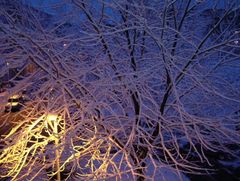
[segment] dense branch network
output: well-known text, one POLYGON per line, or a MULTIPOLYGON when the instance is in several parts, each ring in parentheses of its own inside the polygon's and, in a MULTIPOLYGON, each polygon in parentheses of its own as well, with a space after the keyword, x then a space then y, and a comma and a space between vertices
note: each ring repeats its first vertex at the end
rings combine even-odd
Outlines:
MULTIPOLYGON (((69 180, 76 179, 85 180, 122 179, 138 180, 164 178, 161 168, 167 168, 181 178, 183 173, 199 173, 207 170, 198 166, 199 162, 206 162, 211 165, 206 155, 207 151, 217 152, 223 151, 237 158, 237 151, 231 149, 230 145, 239 144, 239 117, 237 113, 240 109, 239 75, 240 25, 238 18, 240 11, 234 1, 228 4, 225 10, 219 11, 218 19, 209 16, 214 7, 205 8, 207 1, 136 1, 132 0, 112 1, 94 1, 74 0, 65 2, 72 8, 71 12, 64 13, 61 18, 57 18, 18 1, 12 4, 2 0, 0 22, 1 83, 8 99, 15 95, 24 95, 24 101, 20 105, 21 109, 14 113, 5 110, 6 105, 1 104, 1 128, 10 127, 1 138, 0 164, 2 175, 17 180, 39 177, 46 178, 55 177, 59 178, 64 176, 69 180), (48 118, 55 114, 54 121, 48 118), (192 161, 193 156, 196 160, 192 161)), ((62 4, 54 4, 51 8, 56 8, 62 4)))

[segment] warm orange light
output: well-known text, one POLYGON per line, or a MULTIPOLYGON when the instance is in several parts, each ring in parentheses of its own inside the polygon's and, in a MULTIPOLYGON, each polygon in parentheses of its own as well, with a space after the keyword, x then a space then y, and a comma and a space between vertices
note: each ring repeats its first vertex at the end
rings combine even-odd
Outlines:
POLYGON ((23 170, 39 161, 40 158, 35 155, 45 155, 41 159, 43 168, 48 161, 47 168, 50 161, 53 169, 51 173, 48 173, 48 176, 57 176, 57 181, 61 180, 60 172, 64 170, 71 162, 75 162, 77 158, 80 160, 86 156, 90 156, 85 168, 89 169, 91 173, 76 173, 80 177, 84 177, 92 175, 93 180, 106 180, 108 169, 112 164, 117 170, 117 165, 111 161, 111 155, 112 145, 106 136, 106 138, 96 136, 97 131, 97 127, 94 127, 95 134, 83 142, 79 141, 75 142, 72 137, 68 140, 70 145, 71 150, 69 155, 65 154, 63 145, 65 142, 66 136, 65 121, 59 114, 47 113, 41 116, 37 119, 26 124, 28 125, 20 124, 13 128, 8 135, 4 136, 6 140, 12 140, 17 134, 18 139, 14 140, 14 144, 6 147, 0 155, 0 164, 4 164, 8 170, 8 173, 0 176, 0 177, 12 177, 12 180, 16 180, 23 170), (21 129, 21 133, 17 132, 21 129))
POLYGON ((47 121, 56 121, 58 117, 58 115, 54 114, 48 114, 46 118, 47 121))
MULTIPOLYGON (((1 175, 0 177, 6 177, 11 176, 15 180, 24 167, 25 168, 30 164, 29 160, 35 163, 38 158, 35 157, 36 152, 40 150, 44 151, 47 145, 51 144, 54 140, 56 147, 59 147, 60 141, 65 131, 65 123, 63 119, 56 114, 45 114, 40 117, 34 121, 29 123, 27 126, 22 129, 20 134, 14 144, 4 149, 0 155, 0 164, 11 165, 7 174, 5 175, 1 175), (42 134, 44 129, 48 132, 48 136, 42 134), (29 147, 29 143, 32 145, 29 147)), ((55 173, 57 173, 57 180, 59 181, 61 180, 60 175, 60 165, 59 161, 61 156, 62 148, 55 149, 55 157, 56 159, 54 165, 56 165, 55 169, 55 173)), ((14 136, 22 125, 23 124, 19 124, 11 130, 9 134, 4 137, 7 139, 14 136)), ((11 102, 7 103, 13 106, 13 105, 17 105, 17 102, 11 102)))
POLYGON ((22 96, 20 94, 16 94, 14 95, 13 95, 9 98, 12 99, 18 99, 22 96))
POLYGON ((7 103, 7 106, 16 106, 20 103, 18 102, 11 102, 7 103))
MULTIPOLYGON (((52 126, 54 133, 54 134, 58 135, 59 134, 58 129, 59 122, 57 122, 58 116, 57 114, 47 114, 46 119, 48 124, 52 126)), ((59 150, 58 149, 55 151, 57 160, 56 161, 57 178, 57 181, 61 181, 60 170, 60 156, 61 154, 59 150)), ((54 140, 56 148, 57 147, 59 146, 59 138, 55 138, 54 140)))

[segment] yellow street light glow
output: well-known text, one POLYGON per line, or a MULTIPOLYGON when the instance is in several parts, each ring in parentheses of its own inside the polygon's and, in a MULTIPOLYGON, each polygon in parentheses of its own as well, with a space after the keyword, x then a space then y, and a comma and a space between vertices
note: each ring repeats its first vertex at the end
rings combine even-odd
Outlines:
POLYGON ((56 114, 48 114, 46 118, 47 121, 56 121, 58 117, 56 114))
POLYGON ((19 102, 11 102, 7 103, 7 106, 15 106, 19 105, 19 102))
MULTIPOLYGON (((58 135, 59 134, 58 131, 58 125, 59 123, 57 122, 58 116, 57 114, 47 114, 46 119, 48 124, 52 127, 54 134, 58 135)), ((57 177, 57 181, 61 181, 60 170, 60 153, 58 149, 56 149, 55 154, 56 152, 56 160, 57 158, 56 163, 57 177)), ((55 145, 57 147, 59 146, 59 139, 57 138, 54 139, 55 145)))
POLYGON ((20 94, 17 94, 13 95, 9 98, 12 99, 17 99, 21 97, 21 95, 20 94))
POLYGON ((64 147, 66 137, 65 120, 57 114, 47 113, 32 121, 30 121, 26 124, 21 122, 11 130, 9 134, 4 137, 4 142, 6 142, 6 146, 0 154, 0 165, 3 165, 7 172, 4 176, 3 173, 0 177, 9 177, 17 181, 23 170, 28 170, 28 174, 30 174, 32 168, 40 164, 42 170, 52 167, 52 171, 47 176, 57 176, 57 181, 61 180, 60 174, 70 163, 74 163, 78 160, 85 159, 84 157, 90 158, 84 168, 88 168, 91 173, 76 173, 80 177, 84 177, 92 175, 92 180, 99 180, 97 179, 105 180, 108 170, 111 165, 114 170, 117 170, 117 165, 110 160, 111 156, 110 152, 112 148, 112 142, 108 137, 104 138, 96 136, 97 132, 97 128, 94 126, 93 135, 87 139, 73 137, 69 138, 68 142, 71 146, 68 148, 64 147), (66 155, 65 152, 63 158, 62 155, 64 150, 69 150, 70 155, 66 155), (11 140, 11 144, 7 143, 11 140))
MULTIPOLYGON (((44 154, 46 147, 54 142, 56 148, 55 153, 55 160, 53 163, 53 168, 56 175, 57 173, 57 180, 59 181, 61 180, 60 175, 60 156, 63 148, 59 148, 60 144, 60 139, 62 141, 65 130, 65 123, 62 118, 55 114, 44 114, 33 122, 29 122, 28 124, 23 126, 21 123, 12 129, 9 134, 5 136, 6 141, 10 139, 14 138, 15 134, 18 135, 18 139, 14 140, 14 144, 6 147, 0 154, 0 165, 5 164, 9 172, 5 175, 1 175, 0 177, 6 177, 10 176, 14 181, 22 170, 30 165, 32 165, 38 161, 38 157, 35 157, 36 154, 44 154), (20 134, 17 132, 20 131, 20 134)), ((46 160, 45 155, 43 160, 46 160)))

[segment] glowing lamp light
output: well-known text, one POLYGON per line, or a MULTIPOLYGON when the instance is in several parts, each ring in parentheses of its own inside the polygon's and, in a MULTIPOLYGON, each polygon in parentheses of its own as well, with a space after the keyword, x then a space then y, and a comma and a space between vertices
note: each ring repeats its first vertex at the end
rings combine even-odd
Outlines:
MULTIPOLYGON (((56 114, 47 114, 46 116, 46 120, 49 125, 51 125, 55 134, 58 134, 58 125, 59 123, 57 122, 58 118, 58 115, 56 114)), ((61 181, 60 170, 59 172, 60 168, 60 153, 58 149, 55 151, 57 160, 56 161, 56 167, 58 171, 57 174, 57 181, 61 181)), ((59 145, 59 141, 58 138, 56 138, 54 139, 56 147, 60 146, 59 145)))
POLYGON ((58 117, 56 114, 48 114, 46 118, 47 121, 56 121, 58 117))
POLYGON ((48 128, 50 126, 54 132, 54 134, 58 134, 58 127, 60 123, 59 121, 61 120, 59 116, 56 114, 48 113, 50 114, 46 114, 44 117, 46 118, 43 120, 47 121, 45 123, 48 128))
POLYGON ((20 103, 18 102, 10 102, 6 105, 8 106, 12 106, 13 107, 18 105, 20 103))
MULTIPOLYGON (((62 142, 63 136, 65 132, 65 122, 59 114, 47 113, 41 116, 37 119, 29 122, 27 126, 23 126, 22 130, 18 134, 19 128, 24 124, 21 123, 12 129, 5 137, 5 139, 15 138, 15 134, 17 134, 18 138, 13 145, 8 146, 2 151, 1 149, 0 160, 0 165, 6 163, 8 171, 5 175, 0 175, 0 181, 2 177, 11 177, 15 180, 23 169, 28 167, 30 160, 34 162, 40 158, 35 158, 36 152, 43 153, 47 149, 47 145, 54 144, 55 150, 54 160, 52 166, 53 171, 50 175, 57 175, 57 181, 61 181, 61 174, 60 160, 63 149, 64 148, 60 147, 62 142), (31 146, 28 146, 30 142, 31 146), (10 167, 7 166, 10 165, 10 167)), ((18 102, 9 102, 8 105, 13 105, 18 104, 18 102)), ((46 159, 45 157, 41 160, 45 163, 46 159)))
POLYGON ((9 98, 12 99, 18 99, 22 96, 20 94, 16 94, 14 95, 13 95, 9 98))

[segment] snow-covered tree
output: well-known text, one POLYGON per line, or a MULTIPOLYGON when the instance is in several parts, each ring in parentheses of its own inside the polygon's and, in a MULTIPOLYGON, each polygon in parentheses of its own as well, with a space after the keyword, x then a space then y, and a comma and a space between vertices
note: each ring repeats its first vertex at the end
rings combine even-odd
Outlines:
POLYGON ((23 97, 24 101, 17 100, 16 104, 10 101, 2 106, 5 110, 1 115, 1 128, 5 131, 1 138, 0 162, 1 176, 14 178, 12 180, 41 179, 46 180, 50 178, 73 180, 146 180, 167 179, 165 172, 170 171, 182 180, 184 173, 204 173, 210 170, 201 167, 199 163, 208 163, 211 167, 211 162, 207 156, 207 152, 226 153, 233 158, 238 158, 240 139, 239 125, 240 97, 240 24, 239 20, 240 10, 236 0, 222 3, 224 1, 168 0, 88 0, 67 0, 54 3, 42 3, 42 7, 35 7, 30 1, 0 0, 0 20, 1 86, 6 100, 13 100, 14 96, 23 97), (19 111, 11 112, 17 103, 19 111))

